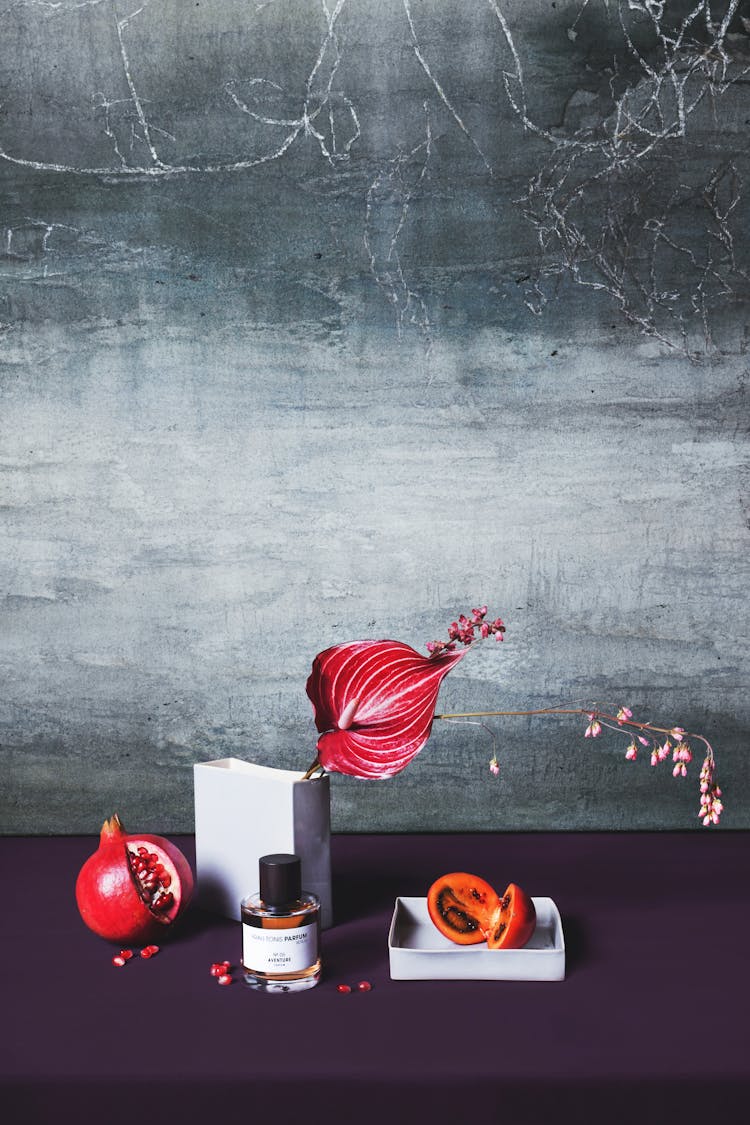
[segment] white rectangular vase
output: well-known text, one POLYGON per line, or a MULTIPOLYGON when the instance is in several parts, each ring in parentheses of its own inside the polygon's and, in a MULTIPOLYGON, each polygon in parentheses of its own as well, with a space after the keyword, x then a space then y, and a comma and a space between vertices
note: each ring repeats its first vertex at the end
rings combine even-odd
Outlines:
POLYGON ((332 926, 332 905, 330 851, 330 789, 328 776, 303 781, 299 772, 256 765, 236 758, 227 758, 194 765, 196 866, 197 870, 196 899, 198 907, 239 920, 241 899, 258 890, 258 861, 261 856, 272 853, 295 853, 301 857, 303 890, 319 895, 321 903, 321 923, 324 928, 332 926))

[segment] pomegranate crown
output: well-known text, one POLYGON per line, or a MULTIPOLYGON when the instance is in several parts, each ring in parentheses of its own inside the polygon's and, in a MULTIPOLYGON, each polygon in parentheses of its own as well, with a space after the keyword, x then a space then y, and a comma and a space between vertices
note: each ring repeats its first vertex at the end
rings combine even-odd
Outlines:
POLYGON ((101 829, 100 837, 102 843, 114 841, 127 834, 117 811, 109 819, 105 819, 101 829))

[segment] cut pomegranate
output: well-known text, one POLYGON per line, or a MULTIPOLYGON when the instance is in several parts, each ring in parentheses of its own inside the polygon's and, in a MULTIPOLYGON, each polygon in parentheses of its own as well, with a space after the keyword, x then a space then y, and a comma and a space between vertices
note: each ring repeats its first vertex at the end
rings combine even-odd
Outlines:
POLYGON ((142 898, 152 911, 162 914, 170 909, 174 904, 174 895, 168 889, 172 882, 172 876, 160 854, 150 850, 144 845, 140 845, 136 848, 127 847, 127 855, 131 870, 137 881, 137 885, 142 898))
MULTIPOLYGON (((180 850, 170 841, 153 834, 128 835, 116 814, 102 826, 99 849, 83 864, 76 883, 76 898, 80 914, 86 925, 101 937, 112 941, 140 943, 165 932, 184 912, 192 896, 193 878, 189 864, 180 850)), ((145 947, 150 949, 149 956, 158 951, 158 947, 145 947)))

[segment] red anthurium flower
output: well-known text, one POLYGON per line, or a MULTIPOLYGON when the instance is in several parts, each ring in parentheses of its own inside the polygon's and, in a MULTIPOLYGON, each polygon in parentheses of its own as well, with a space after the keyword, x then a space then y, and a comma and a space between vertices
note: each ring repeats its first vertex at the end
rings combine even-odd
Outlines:
POLYGON ((321 733, 317 746, 319 762, 325 769, 362 778, 387 778, 403 770, 424 745, 430 734, 441 680, 469 650, 444 650, 426 658, 405 644, 389 640, 368 640, 337 645, 322 652, 315 658, 306 689, 312 703, 317 730, 321 733))

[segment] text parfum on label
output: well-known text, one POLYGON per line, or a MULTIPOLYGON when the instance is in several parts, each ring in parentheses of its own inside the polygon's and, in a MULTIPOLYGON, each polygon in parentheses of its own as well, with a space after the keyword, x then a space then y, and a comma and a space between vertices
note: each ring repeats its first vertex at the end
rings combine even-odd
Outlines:
POLYGON ((259 891, 241 901, 244 980, 252 987, 269 992, 292 992, 314 987, 320 979, 320 904, 317 895, 304 892, 301 887, 301 862, 298 856, 284 852, 261 857, 259 861, 259 891))

